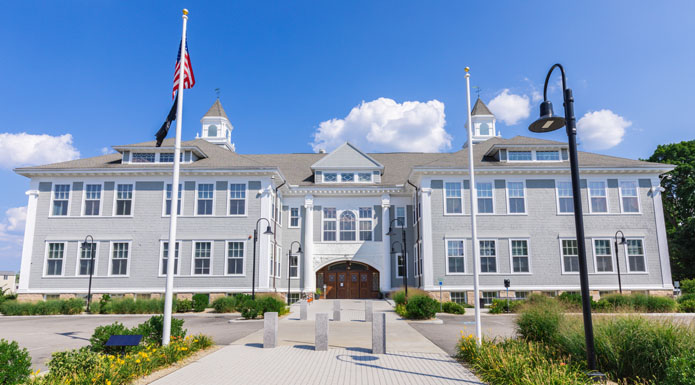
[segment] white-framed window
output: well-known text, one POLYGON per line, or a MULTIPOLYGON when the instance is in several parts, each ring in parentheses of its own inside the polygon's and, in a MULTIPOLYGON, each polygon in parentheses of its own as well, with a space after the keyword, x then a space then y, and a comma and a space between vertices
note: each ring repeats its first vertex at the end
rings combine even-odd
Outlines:
POLYGON ((530 273, 530 260, 529 253, 528 240, 524 239, 511 239, 510 244, 512 263, 512 273, 530 273))
POLYGON ((421 273, 420 265, 419 252, 420 243, 418 241, 418 244, 414 245, 413 250, 414 257, 413 259, 415 263, 414 264, 414 272, 413 276, 415 277, 419 277, 421 273))
POLYGON ((477 197, 478 213, 483 214, 490 214, 494 213, 494 209, 493 182, 476 182, 476 193, 477 197))
POLYGON ((525 183, 522 181, 507 181, 508 203, 508 209, 510 214, 522 214, 526 213, 525 206, 525 183))
POLYGON ((467 304, 467 292, 451 292, 450 295, 451 301, 458 304, 467 304))
POLYGON ((572 273, 579 272, 579 268, 578 245, 576 239, 561 239, 562 264, 564 273, 572 273))
POLYGON ((528 291, 517 291, 519 290, 515 291, 515 295, 514 297, 518 299, 527 299, 530 294, 530 292, 528 291))
POLYGON ((352 241, 356 240, 356 221, 355 214, 351 211, 343 211, 340 216, 340 241, 352 241))
POLYGON ((208 241, 198 241, 194 242, 193 253, 193 275, 210 275, 211 273, 212 246, 212 242, 208 241))
POLYGON ((496 245, 496 240, 480 240, 479 243, 481 273, 497 273, 496 245))
POLYGON ((217 127, 216 125, 211 125, 207 127, 208 137, 216 137, 218 136, 218 132, 217 127))
POLYGON ((354 173, 341 173, 340 176, 341 178, 341 182, 347 183, 354 182, 354 173))
POLYGON ((47 246, 46 269, 45 276, 63 276, 63 268, 66 244, 63 242, 50 242, 47 246))
POLYGON ((589 188, 590 206, 591 213, 607 213, 608 211, 607 196, 606 181, 589 181, 588 186, 589 188))
POLYGON ((594 246, 594 250, 595 264, 596 272, 613 272, 613 259, 611 243, 611 239, 594 239, 593 242, 594 246))
POLYGON ((282 226, 282 220, 283 204, 281 199, 278 200, 277 213, 277 221, 278 225, 282 226))
MULTIPOLYGON (((168 264, 169 242, 165 241, 162 241, 161 246, 160 267, 161 265, 160 275, 165 276, 167 275, 168 264)), ((177 241, 175 244, 175 248, 174 252, 175 256, 174 261, 174 275, 179 275, 179 258, 180 246, 181 242, 177 241)))
POLYGON ((572 183, 569 181, 558 181, 556 184, 557 189, 558 205, 558 212, 564 214, 574 213, 574 207, 573 196, 572 183))
POLYGON ((112 242, 111 246, 112 250, 111 254, 110 273, 111 276, 127 276, 129 271, 129 260, 130 242, 112 242))
POLYGON ((299 278, 299 255, 296 253, 292 253, 289 257, 289 276, 292 278, 299 278))
POLYGON ((395 215, 397 226, 400 227, 402 226, 405 227, 407 223, 406 220, 406 208, 403 206, 398 206, 396 207, 395 208, 395 215))
POLYGON ((85 184, 85 193, 84 210, 83 215, 88 216, 100 216, 101 198, 102 184, 85 184))
POLYGON ((174 161, 174 153, 160 153, 159 158, 159 162, 162 163, 173 163, 174 161))
POLYGON ((133 152, 131 156, 131 163, 154 163, 155 161, 155 153, 137 153, 133 152))
POLYGON ((513 162, 515 161, 520 162, 526 162, 533 161, 532 151, 508 151, 508 161, 513 162))
POLYGON ((94 265, 96 265, 97 257, 97 252, 98 242, 90 242, 86 243, 78 242, 78 251, 77 276, 90 276, 90 270, 92 274, 96 274, 96 266, 92 266, 92 252, 94 259, 94 265))
POLYGON ((495 291, 482 291, 481 293, 482 295, 483 305, 491 305, 493 300, 493 299, 497 299, 499 295, 499 293, 495 291))
POLYGON ((289 227, 292 228, 297 228, 299 227, 300 219, 300 208, 296 207, 291 207, 290 210, 290 214, 289 227))
POLYGON ((643 239, 626 239, 626 244, 625 246, 629 272, 646 272, 646 264, 643 243, 643 239))
POLYGON ((245 247, 245 243, 242 241, 227 241, 227 250, 226 273, 228 275, 245 275, 244 267, 245 247))
POLYGON ((373 228, 372 225, 372 220, 373 216, 371 207, 364 208, 359 208, 359 224, 360 232, 359 237, 360 241, 372 241, 373 234, 372 233, 373 228))
POLYGON ((399 278, 403 278, 405 271, 405 262, 402 253, 397 253, 396 255, 395 253, 396 273, 396 277, 399 278))
POLYGON ((275 272, 275 276, 276 278, 280 278, 282 269, 281 270, 282 253, 282 249, 280 245, 276 245, 275 263, 276 265, 275 272))
POLYGON ((117 184, 116 189, 115 216, 131 216, 132 214, 133 188, 133 184, 117 184))
POLYGON ((635 181, 620 181, 619 186, 621 201, 621 209, 623 213, 640 213, 640 207, 638 193, 638 183, 635 181))
MULTIPOLYGON (((171 215, 172 197, 172 184, 166 184, 165 201, 165 216, 171 215)), ((177 206, 177 215, 181 215, 182 205, 182 184, 178 184, 178 192, 177 197, 178 195, 177 206)))
POLYGON ((276 248, 275 248, 272 240, 270 240, 269 243, 269 276, 272 277, 275 275, 275 258, 276 248))
MULTIPOLYGON (((246 214, 245 208, 246 206, 246 184, 242 183, 230 183, 229 188, 229 215, 235 215, 242 216, 246 214)), ((274 198, 273 201, 274 204, 274 198)))
POLYGON ((214 183, 201 183, 197 185, 197 203, 196 201, 197 208, 196 215, 213 215, 214 197, 214 183))
POLYGON ((464 240, 460 239, 447 239, 446 242, 447 268, 447 274, 461 274, 465 273, 465 261, 464 240))
POLYGON ((366 182, 372 182, 372 173, 370 172, 361 172, 359 173, 358 174, 358 181, 361 182, 365 183, 366 182))
POLYGON ((462 214, 462 186, 460 182, 445 182, 445 214, 462 214))
POLYGON ((336 241, 337 239, 336 235, 337 231, 337 223, 336 208, 323 208, 323 241, 336 241))
POLYGON ((333 183, 337 182, 337 173, 331 172, 328 173, 324 172, 323 175, 323 182, 326 183, 333 183))
POLYGON ((53 201, 52 216, 67 216, 69 212, 70 194, 70 184, 55 184, 53 190, 53 201))
POLYGON ((272 195, 271 198, 270 217, 271 221, 277 221, 276 218, 277 211, 276 206, 276 199, 274 195, 272 195))
POLYGON ((559 151, 555 150, 550 151, 546 150, 542 151, 538 150, 534 153, 536 154, 536 160, 539 161, 560 161, 560 155, 559 151))

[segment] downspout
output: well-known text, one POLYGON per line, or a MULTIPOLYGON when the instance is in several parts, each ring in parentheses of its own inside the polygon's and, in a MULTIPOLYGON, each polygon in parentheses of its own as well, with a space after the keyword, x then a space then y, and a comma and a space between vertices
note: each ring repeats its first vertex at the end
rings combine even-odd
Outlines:
POLYGON ((418 254, 418 260, 416 261, 418 270, 418 287, 422 288, 422 277, 421 264, 418 262, 422 259, 420 247, 420 221, 417 217, 419 212, 419 198, 418 196, 419 192, 419 188, 408 180, 407 179, 407 183, 414 187, 416 192, 415 197, 415 211, 414 215, 417 220, 417 235, 415 243, 414 248, 417 248, 418 254))
POLYGON ((277 266, 276 262, 276 258, 281 257, 276 255, 277 245, 277 229, 278 215, 282 209, 280 206, 278 209, 278 195, 277 193, 280 188, 286 184, 286 180, 283 179, 283 182, 279 186, 274 189, 275 193, 275 198, 274 196, 275 204, 275 208, 276 212, 272 214, 275 218, 274 223, 273 245, 274 249, 272 255, 274 256, 273 261, 274 266, 273 267, 274 272, 273 277, 273 287, 275 291, 277 291, 276 284, 276 278, 279 273, 275 270, 277 266))

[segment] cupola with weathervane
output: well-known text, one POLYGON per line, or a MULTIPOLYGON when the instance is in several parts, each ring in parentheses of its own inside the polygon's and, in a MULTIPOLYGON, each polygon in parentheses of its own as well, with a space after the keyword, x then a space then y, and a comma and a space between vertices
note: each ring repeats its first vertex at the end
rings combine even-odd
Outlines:
POLYGON ((485 141, 491 138, 500 136, 499 132, 497 132, 495 124, 496 123, 496 119, 494 115, 479 97, 476 101, 471 114, 471 118, 473 125, 472 129, 473 133, 472 143, 475 144, 485 141))
POLYGON ((231 141, 231 136, 233 129, 233 127, 218 98, 201 120, 202 128, 200 138, 204 139, 219 146, 223 147, 231 151, 235 151, 235 145, 231 141))

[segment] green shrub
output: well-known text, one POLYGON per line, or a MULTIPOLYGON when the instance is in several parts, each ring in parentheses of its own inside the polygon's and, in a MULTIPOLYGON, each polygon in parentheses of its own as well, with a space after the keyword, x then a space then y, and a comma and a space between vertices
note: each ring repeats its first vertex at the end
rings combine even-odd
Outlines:
POLYGON ((33 303, 20 303, 15 300, 8 300, 0 304, 0 313, 10 316, 23 315, 46 315, 69 314, 79 314, 83 311, 84 302, 82 299, 76 298, 65 300, 60 300, 40 301, 33 303))
POLYGON ((181 300, 177 300, 175 304, 176 308, 176 312, 181 313, 190 312, 192 309, 192 301, 190 300, 185 299, 181 300))
POLYGON ((428 295, 414 295, 409 297, 406 305, 407 317, 411 319, 426 319, 433 318, 440 307, 439 302, 428 295))
POLYGON ((674 312, 678 309, 677 303, 675 300, 669 297, 653 296, 649 296, 648 301, 647 308, 649 312, 663 313, 670 312, 674 312))
POLYGON ((227 296, 225 297, 220 297, 213 301, 212 306, 217 313, 230 313, 236 311, 237 301, 235 296, 227 296))
POLYGON ((569 307, 576 308, 582 308, 582 299, 581 294, 577 293, 567 292, 562 292, 557 298, 560 302, 569 307))
POLYGON ((442 304, 442 310, 444 313, 457 314, 465 314, 465 310, 464 306, 454 302, 446 302, 442 304))
POLYGON ((691 279, 685 279, 680 281, 681 292, 684 294, 695 294, 695 278, 691 279))
POLYGON ((98 310, 99 308, 99 314, 106 314, 107 306, 111 301, 111 298, 109 294, 103 294, 98 303, 99 303, 98 310))
POLYGON ((50 361, 47 364, 50 371, 50 377, 55 378, 72 377, 72 374, 90 372, 100 365, 99 354, 93 351, 88 347, 83 347, 79 349, 52 353, 50 361))
POLYGON ((193 305, 193 310, 196 312, 201 312, 205 310, 208 306, 209 304, 209 294, 206 294, 198 293, 193 295, 192 299, 193 305))
POLYGON ((73 298, 62 302, 62 306, 61 313, 70 315, 81 314, 84 309, 85 303, 84 299, 78 298, 73 298))
POLYGON ((256 301, 258 309, 259 314, 263 314, 267 312, 276 312, 280 315, 284 315, 289 311, 286 306, 286 303, 278 296, 265 294, 258 296, 256 301))
POLYGON ((95 329, 90 339, 90 349, 94 352, 114 352, 116 349, 104 346, 112 334, 113 335, 128 335, 139 334, 134 331, 126 327, 122 324, 118 322, 112 323, 114 324, 100 326, 95 329))
POLYGON ((23 384, 28 380, 31 373, 31 359, 27 350, 19 347, 18 343, 14 341, 10 342, 0 338, 0 384, 7 385, 23 384))
POLYGON ((695 385, 695 352, 691 350, 692 351, 685 352, 681 355, 672 357, 669 361, 666 369, 664 378, 660 385, 695 385))
POLYGON ((677 297, 677 302, 680 303, 690 300, 695 300, 695 293, 692 293, 688 294, 683 294, 677 297))
MULTIPOLYGON (((146 344, 160 344, 162 339, 163 329, 163 315, 155 315, 143 323, 132 329, 132 334, 140 334, 144 337, 142 341, 146 344)), ((183 338, 187 335, 187 330, 183 329, 184 320, 175 318, 172 317, 170 336, 179 338, 183 338)))
POLYGON ((489 308, 489 314, 501 314, 507 312, 507 306, 509 306, 509 312, 514 313, 518 311, 526 301, 522 300, 510 300, 508 304, 506 299, 493 299, 493 300, 489 308))
POLYGON ((259 307, 257 302, 249 298, 248 298, 243 300, 243 301, 238 307, 242 317, 246 319, 254 319, 258 316, 259 312, 259 307))
POLYGON ((407 314, 406 305, 404 304, 397 304, 395 308, 395 312, 400 316, 403 318, 407 318, 407 314))
POLYGON ((132 310, 133 314, 159 314, 163 313, 164 305, 164 299, 136 299, 132 310))
POLYGON ((391 298, 393 299, 396 304, 404 304, 411 298, 415 296, 429 296, 428 292, 415 288, 408 288, 408 295, 406 299, 406 297, 404 289, 399 289, 390 293, 391 298))
POLYGON ((406 296, 404 291, 398 291, 391 294, 392 298, 396 304, 397 305, 404 305, 406 301, 406 296))
POLYGON ((692 300, 687 300, 680 303, 679 306, 679 310, 680 312, 689 313, 695 313, 695 299, 690 299, 692 300))
POLYGON ((628 295, 614 294, 610 294, 601 297, 598 304, 604 303, 608 304, 607 308, 614 310, 633 310, 633 301, 632 297, 628 295))
POLYGON ((521 309, 517 321, 517 331, 520 336, 528 340, 533 341, 549 343, 556 337, 560 323, 564 318, 562 309, 557 302, 549 298, 544 300, 532 295, 528 300, 528 304, 521 309))

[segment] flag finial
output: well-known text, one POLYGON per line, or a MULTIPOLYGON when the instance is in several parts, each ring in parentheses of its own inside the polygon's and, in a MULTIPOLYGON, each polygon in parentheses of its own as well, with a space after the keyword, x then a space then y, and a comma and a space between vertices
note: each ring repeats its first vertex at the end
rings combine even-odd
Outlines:
POLYGON ((465 67, 464 69, 466 73, 470 71, 470 68, 469 67, 465 67))
POLYGON ((183 12, 183 15, 188 15, 189 13, 189 11, 188 10, 184 8, 182 12, 183 12))

